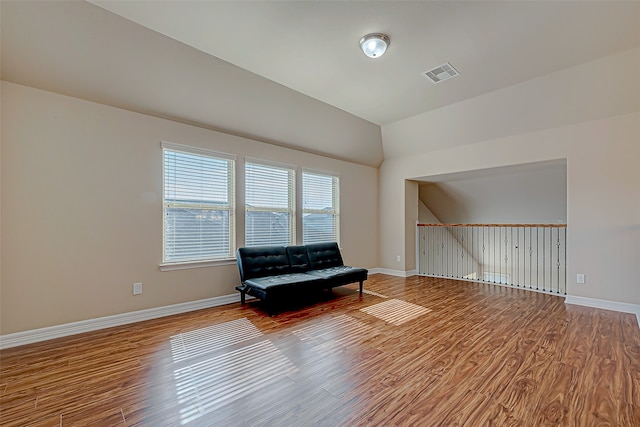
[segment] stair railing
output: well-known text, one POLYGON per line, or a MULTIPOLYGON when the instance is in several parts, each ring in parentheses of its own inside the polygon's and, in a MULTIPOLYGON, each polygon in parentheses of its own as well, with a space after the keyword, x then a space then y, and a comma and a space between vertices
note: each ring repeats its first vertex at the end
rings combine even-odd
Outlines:
POLYGON ((566 224, 417 224, 417 270, 420 275, 490 283, 557 294, 566 294, 566 224))

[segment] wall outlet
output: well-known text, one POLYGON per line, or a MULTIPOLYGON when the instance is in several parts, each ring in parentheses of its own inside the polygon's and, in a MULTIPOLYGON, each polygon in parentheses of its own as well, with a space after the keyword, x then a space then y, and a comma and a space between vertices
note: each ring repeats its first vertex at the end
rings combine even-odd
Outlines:
POLYGON ((577 283, 582 284, 586 283, 585 282, 585 274, 580 273, 578 274, 577 275, 577 283))
POLYGON ((143 290, 141 281, 136 283, 133 283, 133 295, 138 295, 142 294, 143 290))
POLYGON ((401 262, 401 257, 399 254, 396 258, 397 263, 398 262, 401 262))

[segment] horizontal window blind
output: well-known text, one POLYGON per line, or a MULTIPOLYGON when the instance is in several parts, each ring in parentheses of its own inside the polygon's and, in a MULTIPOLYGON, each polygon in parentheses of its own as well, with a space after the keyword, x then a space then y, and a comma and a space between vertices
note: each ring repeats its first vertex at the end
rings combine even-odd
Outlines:
POLYGON ((245 246, 282 245, 295 244, 295 173, 294 169, 266 164, 247 162, 245 166, 245 201, 246 205, 245 230, 245 246))
POLYGON ((221 259, 233 257, 235 248, 234 199, 234 160, 206 154, 199 148, 190 153, 187 148, 175 149, 163 144, 163 175, 164 241, 163 262, 168 263, 189 262, 221 259))
POLYGON ((303 242, 305 244, 332 241, 339 242, 340 228, 339 201, 339 177, 311 172, 304 171, 302 174, 302 205, 303 209, 302 216, 303 242))

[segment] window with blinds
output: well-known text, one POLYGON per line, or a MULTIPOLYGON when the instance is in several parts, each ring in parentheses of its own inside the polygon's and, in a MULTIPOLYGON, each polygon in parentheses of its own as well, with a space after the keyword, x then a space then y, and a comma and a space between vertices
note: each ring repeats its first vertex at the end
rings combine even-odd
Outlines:
POLYGON ((245 228, 245 246, 282 245, 288 245, 295 244, 295 169, 266 163, 251 162, 245 163, 245 201, 246 205, 245 228))
POLYGON ((163 263, 174 263, 216 260, 234 257, 235 248, 234 201, 234 157, 206 150, 167 143, 163 143, 163 208, 164 212, 163 255, 163 263))
POLYGON ((332 241, 339 242, 340 229, 339 200, 339 177, 335 176, 306 171, 302 172, 302 219, 303 243, 305 244, 332 241))

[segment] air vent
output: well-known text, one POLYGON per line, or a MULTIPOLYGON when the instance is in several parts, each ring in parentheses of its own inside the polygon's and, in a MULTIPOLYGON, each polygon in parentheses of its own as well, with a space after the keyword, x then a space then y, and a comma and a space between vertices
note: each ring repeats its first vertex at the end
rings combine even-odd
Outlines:
POLYGON ((433 83, 436 84, 454 77, 459 75, 459 73, 451 64, 447 62, 428 71, 421 73, 422 75, 433 83))

